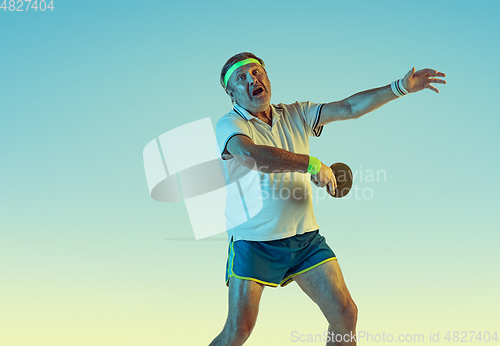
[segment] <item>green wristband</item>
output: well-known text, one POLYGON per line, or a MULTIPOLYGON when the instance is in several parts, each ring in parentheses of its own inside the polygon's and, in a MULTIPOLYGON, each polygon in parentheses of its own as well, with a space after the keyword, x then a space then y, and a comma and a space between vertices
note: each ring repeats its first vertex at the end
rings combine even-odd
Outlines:
POLYGON ((309 156, 309 164, 307 172, 313 175, 317 174, 320 171, 321 167, 321 161, 315 157, 309 156))

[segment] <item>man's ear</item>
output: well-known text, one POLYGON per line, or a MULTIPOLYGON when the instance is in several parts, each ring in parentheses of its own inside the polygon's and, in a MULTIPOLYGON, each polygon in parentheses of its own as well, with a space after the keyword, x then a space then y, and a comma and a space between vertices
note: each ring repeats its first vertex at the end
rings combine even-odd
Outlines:
POLYGON ((233 103, 235 102, 234 96, 232 90, 228 88, 225 90, 226 92, 230 97, 233 103))

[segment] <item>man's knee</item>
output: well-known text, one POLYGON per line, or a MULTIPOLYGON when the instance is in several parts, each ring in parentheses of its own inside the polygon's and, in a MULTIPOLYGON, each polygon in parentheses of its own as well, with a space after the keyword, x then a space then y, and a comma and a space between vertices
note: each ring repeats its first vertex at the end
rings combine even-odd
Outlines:
POLYGON ((250 323, 246 324, 242 324, 238 326, 235 330, 235 335, 236 335, 238 339, 247 340, 252 332, 253 329, 255 325, 255 323, 250 323))
POLYGON ((352 299, 344 301, 340 306, 338 306, 333 310, 334 312, 329 318, 329 324, 336 324, 340 322, 345 325, 355 325, 357 321, 358 309, 356 305, 352 299))
POLYGON ((256 323, 238 323, 237 325, 229 327, 224 330, 224 335, 228 345, 241 345, 249 338, 255 324, 256 323))
POLYGON ((352 299, 351 298, 349 305, 346 309, 346 313, 349 317, 349 318, 355 322, 357 321, 358 311, 357 305, 356 305, 352 299))

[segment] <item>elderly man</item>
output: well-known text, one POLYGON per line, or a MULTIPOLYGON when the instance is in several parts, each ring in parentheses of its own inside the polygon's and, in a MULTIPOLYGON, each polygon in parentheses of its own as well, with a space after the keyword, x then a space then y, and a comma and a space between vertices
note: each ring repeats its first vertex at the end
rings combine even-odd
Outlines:
POLYGON ((271 86, 263 60, 247 52, 232 56, 221 69, 221 84, 232 100, 234 108, 219 120, 216 129, 217 139, 229 179, 241 176, 242 168, 256 173, 235 189, 228 189, 226 208, 228 235, 230 241, 226 269, 226 284, 229 288, 229 308, 227 319, 222 331, 209 345, 241 345, 248 339, 256 321, 260 299, 265 286, 284 286, 293 281, 319 306, 329 324, 326 336, 327 345, 356 345, 355 330, 357 318, 357 308, 347 288, 335 254, 321 235, 313 212, 310 181, 320 187, 325 187, 330 195, 335 194, 336 180, 331 169, 309 153, 309 136, 319 137, 324 125, 339 120, 358 118, 401 96, 427 88, 439 92, 431 83, 447 83, 437 77, 445 77, 444 73, 429 69, 416 71, 413 67, 403 78, 389 85, 358 93, 340 101, 322 104, 299 102, 288 105, 271 103, 271 86), (252 216, 250 210, 259 204, 259 211, 252 216), (248 218, 241 223, 242 214, 248 218), (252 198, 261 200, 257 204, 252 198))

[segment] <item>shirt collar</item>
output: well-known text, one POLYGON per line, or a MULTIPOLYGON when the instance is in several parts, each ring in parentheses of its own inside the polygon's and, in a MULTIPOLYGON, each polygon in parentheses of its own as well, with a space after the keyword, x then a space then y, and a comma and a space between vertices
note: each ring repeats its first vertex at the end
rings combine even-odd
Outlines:
POLYGON ((248 111, 236 103, 234 103, 234 106, 233 110, 238 114, 248 121, 255 117, 251 115, 248 111))
MULTIPOLYGON (((233 110, 242 117, 246 120, 249 121, 253 119, 257 119, 256 117, 251 114, 245 109, 236 103, 234 103, 234 105, 233 110)), ((275 106, 271 104, 271 109, 273 121, 273 125, 280 113, 276 111, 275 106)))

